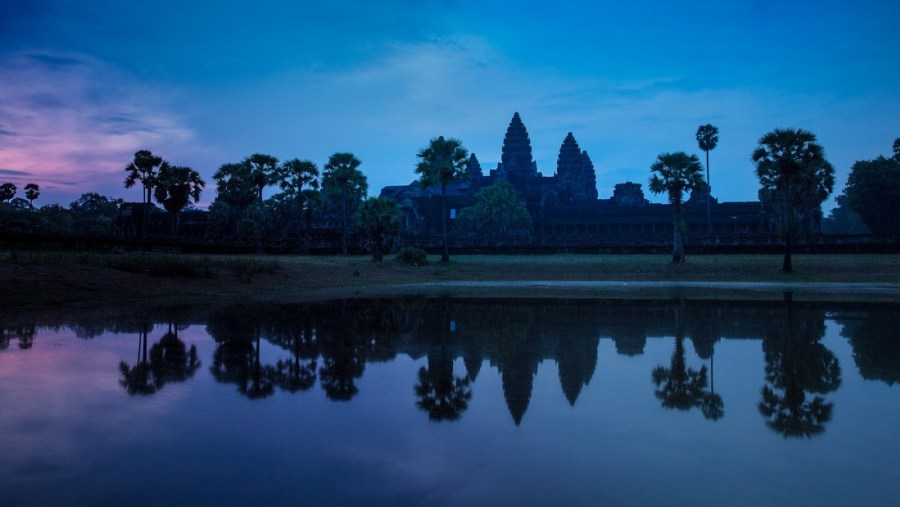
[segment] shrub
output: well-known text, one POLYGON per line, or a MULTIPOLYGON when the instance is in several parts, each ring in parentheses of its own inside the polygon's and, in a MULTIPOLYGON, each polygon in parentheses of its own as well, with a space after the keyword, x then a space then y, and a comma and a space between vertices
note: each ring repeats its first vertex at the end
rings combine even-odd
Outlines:
POLYGON ((396 256, 396 261, 405 264, 415 266, 423 266, 427 264, 427 256, 425 251, 419 248, 411 247, 403 247, 396 256))

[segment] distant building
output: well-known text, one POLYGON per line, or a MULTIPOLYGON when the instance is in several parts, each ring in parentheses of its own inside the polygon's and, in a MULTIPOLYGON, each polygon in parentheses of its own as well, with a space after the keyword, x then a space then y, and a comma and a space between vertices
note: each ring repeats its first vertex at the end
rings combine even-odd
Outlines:
MULTIPOLYGON (((474 204, 476 192, 499 181, 507 181, 517 190, 532 219, 533 228, 530 243, 538 245, 589 245, 596 244, 661 243, 672 241, 673 221, 670 204, 651 204, 644 196, 641 183, 626 182, 615 185, 612 198, 598 199, 595 168, 587 152, 580 149, 573 134, 569 132, 561 144, 554 176, 543 176, 533 159, 530 139, 520 116, 516 111, 507 129, 502 148, 501 162, 486 175, 475 154, 471 155, 467 167, 468 181, 447 186, 447 217, 452 225, 460 209, 474 204)), ((684 205, 683 216, 689 237, 694 236, 708 242, 737 242, 761 235, 771 235, 776 229, 771 210, 766 211, 759 201, 721 203, 712 197, 712 235, 707 235, 706 194, 705 189, 692 194, 684 205)), ((434 243, 439 235, 441 222, 440 187, 422 188, 418 180, 406 185, 384 187, 379 195, 392 198, 399 202, 403 215, 403 236, 406 241, 424 244, 434 243)), ((458 238, 457 243, 461 245, 466 239, 458 238)))

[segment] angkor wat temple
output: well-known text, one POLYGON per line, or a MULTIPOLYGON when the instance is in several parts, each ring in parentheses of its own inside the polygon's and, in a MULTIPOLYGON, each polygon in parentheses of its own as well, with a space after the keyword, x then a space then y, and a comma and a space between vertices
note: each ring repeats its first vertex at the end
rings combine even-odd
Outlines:
MULTIPOLYGON (((671 242, 673 226, 671 205, 650 203, 645 197, 641 183, 625 182, 616 185, 609 199, 598 198, 595 168, 587 152, 581 149, 570 131, 560 147, 555 174, 547 176, 540 172, 533 158, 530 138, 519 114, 515 113, 507 129, 502 148, 501 162, 486 175, 474 153, 470 157, 467 168, 468 181, 449 185, 447 189, 447 212, 451 225, 461 209, 474 205, 478 190, 502 181, 509 182, 517 191, 532 220, 532 231, 528 238, 498 238, 497 244, 567 245, 635 244, 663 244, 671 242)), ((683 214, 689 241, 709 243, 759 242, 761 236, 772 236, 776 226, 771 210, 767 211, 759 201, 741 202, 721 202, 711 197, 711 231, 707 230, 706 188, 693 193, 684 205, 683 214)), ((383 187, 380 196, 393 198, 400 203, 403 215, 403 243, 428 245, 436 242, 440 232, 440 187, 422 188, 417 180, 407 185, 383 187)), ((451 240, 457 247, 477 244, 479 240, 456 233, 451 240)))

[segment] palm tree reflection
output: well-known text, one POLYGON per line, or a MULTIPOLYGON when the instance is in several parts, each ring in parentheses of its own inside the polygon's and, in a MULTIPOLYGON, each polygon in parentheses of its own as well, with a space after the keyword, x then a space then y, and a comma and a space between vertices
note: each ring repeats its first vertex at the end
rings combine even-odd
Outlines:
POLYGON ((153 326, 148 322, 141 322, 138 333, 139 342, 138 347, 138 357, 134 366, 130 366, 124 361, 120 362, 119 367, 122 377, 120 383, 130 395, 151 395, 155 393, 157 389, 150 377, 152 372, 148 358, 147 347, 148 335, 153 326))
POLYGON ((222 383, 235 383, 241 394, 251 399, 264 398, 274 393, 274 380, 277 375, 274 367, 262 364, 260 356, 261 338, 261 326, 260 317, 255 313, 245 313, 234 308, 210 316, 207 326, 207 331, 218 343, 210 370, 216 380, 222 383))
POLYGON ((841 382, 840 364, 834 354, 818 341, 824 334, 824 318, 807 312, 796 318, 790 293, 785 293, 786 315, 780 326, 774 326, 767 332, 763 342, 766 362, 765 372, 766 384, 761 390, 761 400, 757 406, 769 428, 787 437, 811 437, 824 432, 826 423, 832 418, 833 404, 822 395, 836 390, 841 382), (807 393, 814 395, 808 398, 807 393))
POLYGON ((672 355, 669 369, 659 365, 652 370, 652 380, 656 387, 655 395, 660 401, 662 406, 666 408, 686 411, 692 408, 700 408, 705 418, 716 421, 724 415, 724 403, 721 396, 706 390, 708 383, 706 365, 702 366, 699 371, 687 367, 684 346, 684 309, 680 306, 676 311, 676 325, 675 348, 672 355))
POLYGON ((168 331, 148 350, 148 337, 154 326, 147 321, 139 323, 138 335, 139 339, 138 356, 136 363, 131 367, 126 361, 121 361, 119 367, 122 377, 120 383, 130 395, 152 395, 162 388, 166 383, 182 382, 192 377, 200 366, 195 345, 188 349, 183 341, 178 338, 178 326, 170 323, 168 331))
POLYGON ((428 411, 429 419, 434 421, 453 420, 458 420, 463 412, 468 408, 468 403, 472 395, 469 377, 453 376, 453 358, 445 346, 432 347, 428 354, 428 367, 421 367, 418 372, 419 383, 414 387, 417 399, 416 404, 423 410, 428 411))
POLYGON ((307 322, 302 327, 290 329, 290 339, 288 344, 292 357, 287 359, 278 359, 275 368, 277 372, 275 380, 279 387, 292 393, 310 389, 315 383, 317 377, 316 373, 317 367, 318 347, 316 330, 307 322))
POLYGON ((675 337, 675 347, 669 369, 659 365, 652 370, 652 379, 657 388, 655 395, 660 400, 663 407, 672 409, 685 410, 701 406, 704 399, 707 382, 707 371, 704 364, 699 371, 686 367, 684 344, 684 338, 681 334, 675 337))

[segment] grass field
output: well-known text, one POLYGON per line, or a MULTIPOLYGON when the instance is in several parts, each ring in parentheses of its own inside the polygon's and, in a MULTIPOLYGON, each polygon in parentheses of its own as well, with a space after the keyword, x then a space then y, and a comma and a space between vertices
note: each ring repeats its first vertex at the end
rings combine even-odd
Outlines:
POLYGON ((369 293, 390 286, 454 281, 463 282, 504 281, 621 281, 682 282, 769 282, 782 283, 815 282, 869 284, 900 284, 900 255, 795 255, 793 273, 782 273, 780 255, 698 255, 689 257, 684 265, 672 265, 670 255, 466 255, 454 256, 449 264, 441 264, 436 257, 430 257, 428 266, 416 267, 396 263, 391 256, 379 265, 362 256, 221 256, 162 254, 29 253, 19 251, 14 260, 7 252, 0 259, 0 301, 3 307, 41 307, 83 303, 99 304, 137 300, 203 300, 286 299, 369 293))

